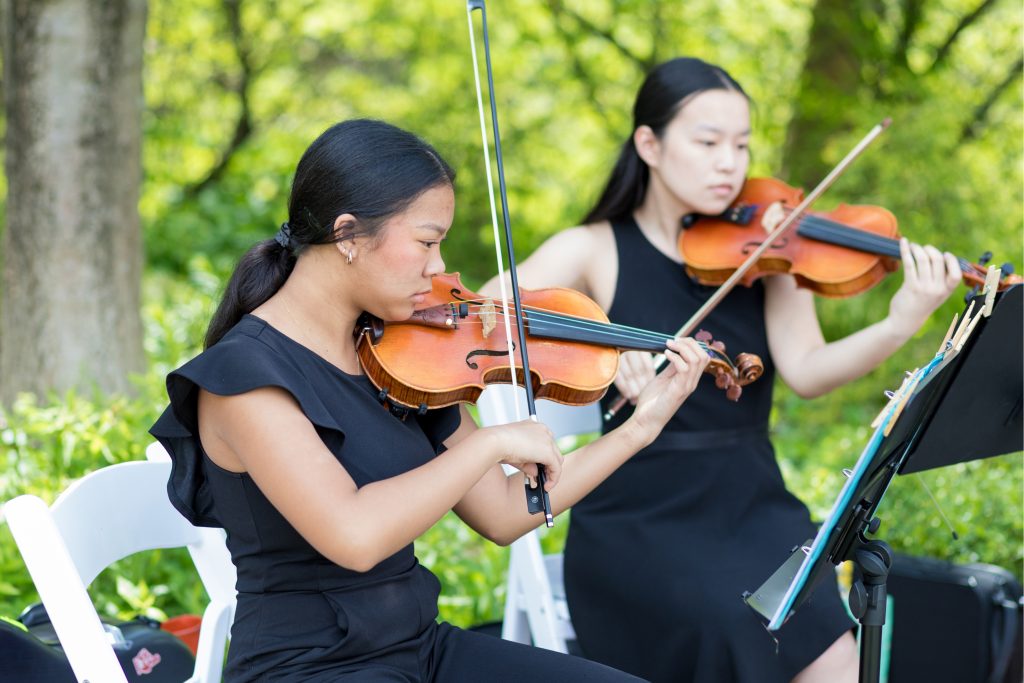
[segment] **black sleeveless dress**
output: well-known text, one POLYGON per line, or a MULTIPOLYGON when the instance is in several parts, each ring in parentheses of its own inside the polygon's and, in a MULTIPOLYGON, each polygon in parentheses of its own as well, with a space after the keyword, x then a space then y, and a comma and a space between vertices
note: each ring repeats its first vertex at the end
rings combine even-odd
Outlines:
MULTIPOLYGON (((774 372, 769 355, 764 320, 764 289, 759 285, 735 288, 700 326, 726 345, 729 354, 757 353, 765 363, 765 376, 745 388, 739 402, 733 403, 706 377, 652 445, 636 455, 572 509, 564 560, 566 591, 573 623, 585 656, 654 681, 786 683, 852 626, 833 584, 823 585, 778 633, 779 648, 741 594, 755 589, 785 561, 794 545, 816 535, 806 507, 786 490, 768 434, 774 372)), ((609 316, 615 323, 672 333, 715 291, 692 282, 680 265, 655 249, 631 218, 612 225, 619 259, 619 276, 609 316)), ((626 417, 623 410, 607 428, 612 429, 626 417)))
POLYGON ((272 505, 248 475, 221 469, 206 456, 198 437, 197 399, 199 387, 219 395, 234 395, 262 387, 280 387, 294 397, 323 440, 359 486, 404 473, 429 461, 444 449, 443 441, 457 429, 460 419, 457 407, 432 411, 423 416, 401 414, 383 407, 366 376, 348 374, 255 316, 247 315, 218 343, 168 376, 169 407, 150 431, 171 453, 173 465, 167 492, 171 501, 193 524, 226 528, 228 547, 237 570, 238 600, 225 676, 228 682, 269 681, 520 681, 529 678, 547 681, 632 681, 637 679, 593 662, 520 645, 436 622, 439 580, 417 562, 412 543, 364 573, 345 569, 319 554, 272 505))

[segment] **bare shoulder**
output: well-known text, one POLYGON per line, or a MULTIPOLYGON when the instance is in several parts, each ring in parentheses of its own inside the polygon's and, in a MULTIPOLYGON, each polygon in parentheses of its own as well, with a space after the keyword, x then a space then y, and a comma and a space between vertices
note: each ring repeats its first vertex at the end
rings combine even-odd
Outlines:
POLYGON ((577 258, 581 260, 586 260, 592 256, 600 240, 599 236, 600 224, 594 225, 583 225, 566 228, 556 233, 546 240, 538 249, 555 254, 559 254, 563 257, 571 254, 572 258, 577 258))
MULTIPOLYGON (((517 269, 520 285, 527 289, 540 289, 558 287, 575 289, 594 297, 606 272, 616 267, 614 241, 609 224, 603 223, 575 226, 561 230, 549 237, 518 265, 517 269)), ((494 277, 479 289, 480 293, 495 296, 498 291, 498 278, 494 277)), ((605 306, 605 301, 597 300, 600 305, 605 306)))
POLYGON ((609 221, 603 221, 581 227, 589 234, 590 252, 584 275, 586 292, 607 312, 611 307, 616 287, 618 272, 618 264, 617 251, 613 232, 609 221))
POLYGON ((518 272, 521 285, 528 289, 538 289, 554 287, 565 287, 586 291, 586 272, 589 262, 593 259, 596 252, 594 235, 588 226, 577 226, 559 231, 548 238, 539 246, 519 265, 518 272))
POLYGON ((530 288, 555 287, 565 287, 575 289, 588 295, 607 311, 614 293, 617 258, 613 234, 610 225, 606 220, 597 223, 580 225, 564 229, 549 238, 533 253, 520 270, 520 280, 534 284, 525 285, 530 288))

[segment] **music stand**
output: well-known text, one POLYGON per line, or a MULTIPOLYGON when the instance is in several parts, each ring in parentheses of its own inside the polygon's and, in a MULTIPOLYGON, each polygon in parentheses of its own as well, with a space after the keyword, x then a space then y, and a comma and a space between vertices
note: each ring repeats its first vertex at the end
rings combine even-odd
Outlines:
MULTIPOLYGON (((958 353, 948 347, 911 377, 904 401, 897 395, 883 413, 881 421, 813 542, 794 547, 791 557, 756 590, 743 596, 746 603, 768 621, 768 631, 777 631, 827 575, 835 576, 832 566, 850 560, 860 569, 849 596, 850 609, 861 625, 860 682, 878 683, 882 627, 885 623, 886 579, 892 563, 892 551, 884 541, 866 538, 865 532, 874 534, 880 521, 873 515, 894 476, 1007 453, 1024 449, 1022 402, 1024 395, 1024 286, 1014 286, 997 296, 990 317, 981 317, 958 353)), ((984 307, 984 297, 977 296, 966 312, 984 307)))

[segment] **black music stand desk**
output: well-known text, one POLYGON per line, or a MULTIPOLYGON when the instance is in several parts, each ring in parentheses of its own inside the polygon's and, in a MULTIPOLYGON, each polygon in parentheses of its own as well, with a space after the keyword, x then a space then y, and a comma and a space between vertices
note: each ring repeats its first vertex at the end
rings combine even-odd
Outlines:
MULTIPOLYGON (((864 534, 876 532, 879 522, 874 513, 894 476, 1024 450, 1024 286, 1015 286, 997 295, 991 316, 981 318, 959 353, 941 352, 919 372, 920 378, 900 413, 892 415, 888 436, 885 423, 880 425, 865 448, 814 541, 795 547, 789 559, 756 590, 743 596, 748 605, 768 621, 767 630, 776 632, 810 595, 821 580, 834 574, 833 566, 850 559, 860 571, 850 593, 850 608, 861 624, 860 681, 874 683, 879 680, 882 626, 885 622, 886 578, 892 563, 892 550, 883 541, 870 539, 864 534)), ((982 296, 974 297, 975 312, 985 305, 982 296)))

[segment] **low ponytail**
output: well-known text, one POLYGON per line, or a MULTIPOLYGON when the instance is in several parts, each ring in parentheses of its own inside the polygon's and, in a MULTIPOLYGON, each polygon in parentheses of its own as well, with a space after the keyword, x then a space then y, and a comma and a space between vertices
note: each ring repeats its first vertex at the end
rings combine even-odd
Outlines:
POLYGON ((614 220, 631 214, 643 201, 649 180, 649 167, 639 158, 632 136, 623 145, 622 149, 599 200, 583 220, 584 225, 605 220, 614 220))
POLYGON ((281 288, 294 267, 297 257, 274 238, 258 242, 247 251, 239 261, 227 285, 222 298, 212 318, 205 337, 204 348, 212 347, 235 325, 240 321, 243 315, 254 310, 265 302, 281 288))

